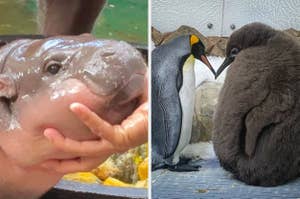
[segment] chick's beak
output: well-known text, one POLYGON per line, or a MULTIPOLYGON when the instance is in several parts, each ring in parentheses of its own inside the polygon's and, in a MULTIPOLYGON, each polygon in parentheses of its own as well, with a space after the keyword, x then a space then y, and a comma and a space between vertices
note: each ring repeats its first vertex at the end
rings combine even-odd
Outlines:
POLYGON ((205 55, 201 55, 200 58, 201 61, 210 69, 212 73, 216 76, 216 73, 210 63, 205 55))
POLYGON ((215 75, 215 79, 217 79, 217 78, 227 66, 229 66, 234 60, 234 58, 232 57, 226 57, 224 61, 217 71, 215 75))

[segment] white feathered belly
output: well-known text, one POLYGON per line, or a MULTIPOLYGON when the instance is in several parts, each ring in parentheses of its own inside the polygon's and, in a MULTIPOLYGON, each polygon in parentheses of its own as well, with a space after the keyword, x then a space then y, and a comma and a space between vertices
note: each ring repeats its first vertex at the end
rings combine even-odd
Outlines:
POLYGON ((186 63, 189 65, 183 68, 183 83, 179 93, 182 111, 182 119, 181 132, 179 142, 174 154, 173 163, 175 164, 179 161, 179 157, 181 152, 189 143, 191 137, 194 108, 195 100, 195 82, 194 63, 192 62, 190 63, 186 63))

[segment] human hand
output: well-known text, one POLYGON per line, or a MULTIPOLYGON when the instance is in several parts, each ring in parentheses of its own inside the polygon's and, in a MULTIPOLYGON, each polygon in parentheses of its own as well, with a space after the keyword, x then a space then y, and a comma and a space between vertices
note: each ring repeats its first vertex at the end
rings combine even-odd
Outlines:
MULTIPOLYGON (((41 198, 39 197, 53 186, 60 180, 63 175, 52 170, 43 168, 37 165, 24 167, 21 166, 14 161, 0 150, 0 163, 1 161, 0 168, 1 166, 0 173, 1 178, 0 183, 0 198, 9 198, 13 199, 20 198, 41 198)), ((26 158, 26 156, 22 158, 26 158)))
POLYGON ((146 74, 144 85, 144 92, 142 96, 140 96, 140 106, 120 124, 116 125, 112 125, 102 119, 83 104, 76 103, 70 104, 70 109, 91 131, 93 133, 100 137, 98 140, 83 141, 79 141, 64 137, 61 133, 54 129, 46 129, 43 134, 48 138, 55 148, 59 149, 64 152, 78 156, 74 159, 54 159, 46 161, 42 164, 45 168, 52 169, 61 173, 69 173, 79 171, 88 171, 93 169, 106 160, 110 156, 115 153, 125 152, 129 149, 140 145, 146 142, 148 137, 148 75, 146 74))
POLYGON ((99 136, 99 140, 85 141, 79 141, 64 137, 61 133, 54 129, 45 129, 44 134, 55 147, 64 152, 72 154, 77 154, 78 158, 74 159, 48 160, 42 165, 47 168, 56 170, 57 172, 66 173, 81 171, 87 171, 96 167, 114 153, 120 152, 124 152, 131 148, 141 145, 147 141, 148 123, 148 103, 146 102, 141 105, 128 117, 120 124, 116 125, 112 125, 102 119, 84 105, 77 103, 71 104, 70 108, 81 121, 90 128, 91 132, 99 136))
POLYGON ((16 128, 5 132, 1 132, 0 137, 0 152, 4 154, 9 160, 18 165, 22 167, 30 167, 34 165, 38 164, 48 159, 56 158, 67 159, 77 157, 70 154, 64 153, 54 146, 49 141, 43 134, 34 134, 30 132, 23 129, 16 128))

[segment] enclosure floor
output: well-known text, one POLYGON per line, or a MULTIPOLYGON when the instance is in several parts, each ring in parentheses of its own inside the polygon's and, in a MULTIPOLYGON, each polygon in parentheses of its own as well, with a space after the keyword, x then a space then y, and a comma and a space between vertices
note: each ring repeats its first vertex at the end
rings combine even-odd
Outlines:
POLYGON ((195 198, 199 199, 204 198, 228 198, 232 199, 248 198, 254 199, 255 198, 293 198, 300 199, 300 179, 298 179, 285 185, 274 187, 260 187, 247 185, 233 178, 231 174, 220 167, 219 162, 215 159, 209 160, 202 161, 200 170, 196 172, 172 172, 168 170, 159 170, 152 172, 152 198, 155 199, 159 198, 164 199, 169 199, 167 198, 176 199, 174 198, 182 199, 186 198, 187 199, 195 198))

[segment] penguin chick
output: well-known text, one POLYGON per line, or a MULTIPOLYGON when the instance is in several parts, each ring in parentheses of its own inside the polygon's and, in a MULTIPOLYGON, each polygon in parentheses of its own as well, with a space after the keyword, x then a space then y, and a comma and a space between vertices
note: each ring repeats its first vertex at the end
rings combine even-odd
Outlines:
POLYGON ((230 64, 224 84, 220 93, 217 107, 214 118, 213 139, 214 149, 220 161, 221 166, 230 171, 239 179, 248 184, 264 186, 274 186, 285 183, 300 176, 300 43, 290 36, 260 23, 251 23, 236 31, 230 36, 226 50, 226 58, 216 73, 216 77, 230 64))
POLYGON ((193 35, 187 35, 176 38, 169 42, 154 49, 152 53, 152 140, 152 169, 166 168, 177 171, 194 171, 199 169, 189 165, 187 162, 180 162, 180 153, 188 144, 191 138, 192 122, 195 97, 195 80, 194 65, 195 59, 200 59, 215 75, 215 72, 204 54, 205 48, 203 44, 197 36, 193 35))

